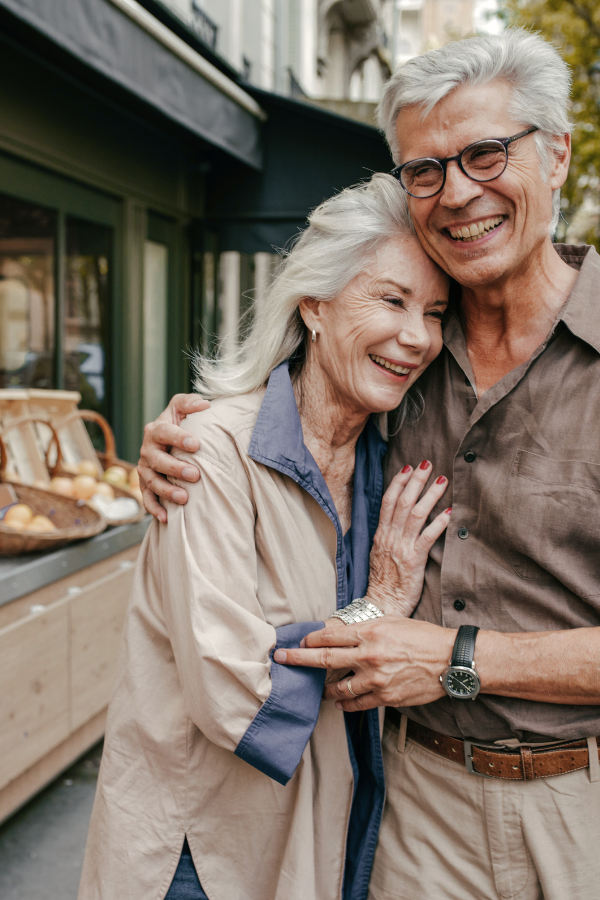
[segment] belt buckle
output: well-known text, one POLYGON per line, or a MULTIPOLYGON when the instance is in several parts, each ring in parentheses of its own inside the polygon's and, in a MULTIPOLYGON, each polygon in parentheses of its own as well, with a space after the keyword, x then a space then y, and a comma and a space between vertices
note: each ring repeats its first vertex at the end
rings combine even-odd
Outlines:
POLYGON ((481 777, 488 778, 492 778, 493 776, 476 771, 473 766, 472 749, 474 746, 482 749, 486 749, 485 743, 483 746, 479 743, 470 741, 463 739, 465 765, 468 773, 481 777))

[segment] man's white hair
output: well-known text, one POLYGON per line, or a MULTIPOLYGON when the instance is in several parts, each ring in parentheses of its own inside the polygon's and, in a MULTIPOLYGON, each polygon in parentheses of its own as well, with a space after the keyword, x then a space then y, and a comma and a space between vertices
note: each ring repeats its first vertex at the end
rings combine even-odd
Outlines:
POLYGON ((291 250, 285 256, 264 299, 255 305, 250 318, 251 324, 247 335, 235 352, 216 360, 196 353, 192 363, 196 376, 194 384, 196 390, 208 399, 241 394, 256 390, 266 382, 272 370, 289 357, 301 365, 305 354, 307 330, 298 311, 301 299, 332 300, 363 270, 374 252, 392 238, 414 236, 415 232, 408 210, 406 196, 396 179, 387 174, 374 174, 370 181, 344 190, 321 204, 310 214, 308 227, 299 236, 291 250))
MULTIPOLYGON (((544 178, 549 173, 551 153, 560 146, 555 137, 573 131, 567 114, 571 87, 571 76, 569 68, 556 49, 538 35, 519 28, 510 28, 501 34, 472 37, 451 43, 410 60, 397 71, 387 83, 378 110, 378 123, 385 135, 396 163, 400 162, 400 149, 396 128, 397 115, 405 107, 411 105, 422 106, 424 119, 435 105, 460 85, 483 85, 496 80, 504 81, 512 87, 511 114, 517 122, 526 126, 535 125, 540 130, 534 134, 544 178)), ((553 214, 551 232, 556 230, 560 213, 560 191, 553 191, 553 214)))

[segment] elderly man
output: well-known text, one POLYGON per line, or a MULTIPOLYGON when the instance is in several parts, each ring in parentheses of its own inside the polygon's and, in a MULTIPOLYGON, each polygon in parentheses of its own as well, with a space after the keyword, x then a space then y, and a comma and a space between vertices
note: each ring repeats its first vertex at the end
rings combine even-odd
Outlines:
MULTIPOLYGON (((387 84, 380 112, 419 239, 430 256, 462 286, 460 299, 444 330, 445 348, 420 381, 426 408, 417 425, 406 425, 392 441, 387 461, 388 479, 405 463, 427 458, 450 478, 453 512, 446 539, 432 547, 422 598, 412 618, 386 617, 325 629, 308 636, 305 649, 278 651, 278 662, 351 670, 355 674, 326 689, 345 711, 385 705, 384 753, 388 796, 370 889, 370 900, 592 900, 600 892, 600 773, 597 738, 600 720, 600 259, 593 248, 558 246, 551 242, 570 158, 569 73, 555 50, 538 37, 515 29, 501 36, 466 39, 409 61, 387 84)), ((196 406, 180 398, 163 421, 148 429, 141 462, 150 506, 155 492, 185 502, 185 495, 150 472, 150 466, 186 479, 179 463, 158 457, 156 443, 180 445, 184 435, 170 423, 196 406)))

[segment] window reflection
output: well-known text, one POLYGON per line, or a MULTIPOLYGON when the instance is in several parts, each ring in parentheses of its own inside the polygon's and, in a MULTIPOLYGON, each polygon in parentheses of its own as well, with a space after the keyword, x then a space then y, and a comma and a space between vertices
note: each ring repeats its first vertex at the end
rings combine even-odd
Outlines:
POLYGON ((54 381, 54 330, 55 310, 54 287, 54 237, 56 230, 56 214, 42 207, 0 194, 0 386, 50 388, 54 381))
POLYGON ((280 259, 278 254, 261 252, 254 254, 240 253, 236 251, 227 251, 221 253, 216 264, 212 254, 204 254, 204 291, 205 297, 214 295, 214 276, 215 264, 218 268, 217 329, 221 351, 225 355, 235 349, 251 324, 253 312, 262 302, 270 285, 280 259))
POLYGON ((75 219, 67 219, 66 296, 64 351, 64 373, 65 389, 78 390, 82 396, 81 407, 99 411, 106 415, 108 408, 109 385, 107 381, 107 367, 110 308, 110 290, 112 230, 107 227, 75 219))
POLYGON ((146 240, 144 248, 144 267, 143 322, 144 345, 143 410, 144 422, 151 422, 161 413, 167 402, 166 392, 167 374, 167 349, 165 337, 167 332, 168 275, 169 254, 167 246, 151 240, 146 240))

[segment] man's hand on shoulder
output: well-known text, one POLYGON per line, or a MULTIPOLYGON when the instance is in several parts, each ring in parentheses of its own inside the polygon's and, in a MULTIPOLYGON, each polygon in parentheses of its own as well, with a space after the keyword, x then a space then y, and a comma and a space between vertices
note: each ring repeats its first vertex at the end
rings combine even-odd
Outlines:
POLYGON ((173 485, 165 476, 173 477, 181 481, 196 482, 200 477, 199 469, 170 455, 170 449, 174 447, 189 453, 195 453, 199 448, 199 440, 181 428, 181 423, 188 415, 210 408, 210 403, 195 394, 175 394, 167 407, 154 422, 147 424, 144 429, 144 438, 140 453, 138 468, 145 509, 163 523, 167 523, 167 512, 158 500, 162 497, 179 504, 185 504, 188 499, 187 492, 178 486, 173 485))

